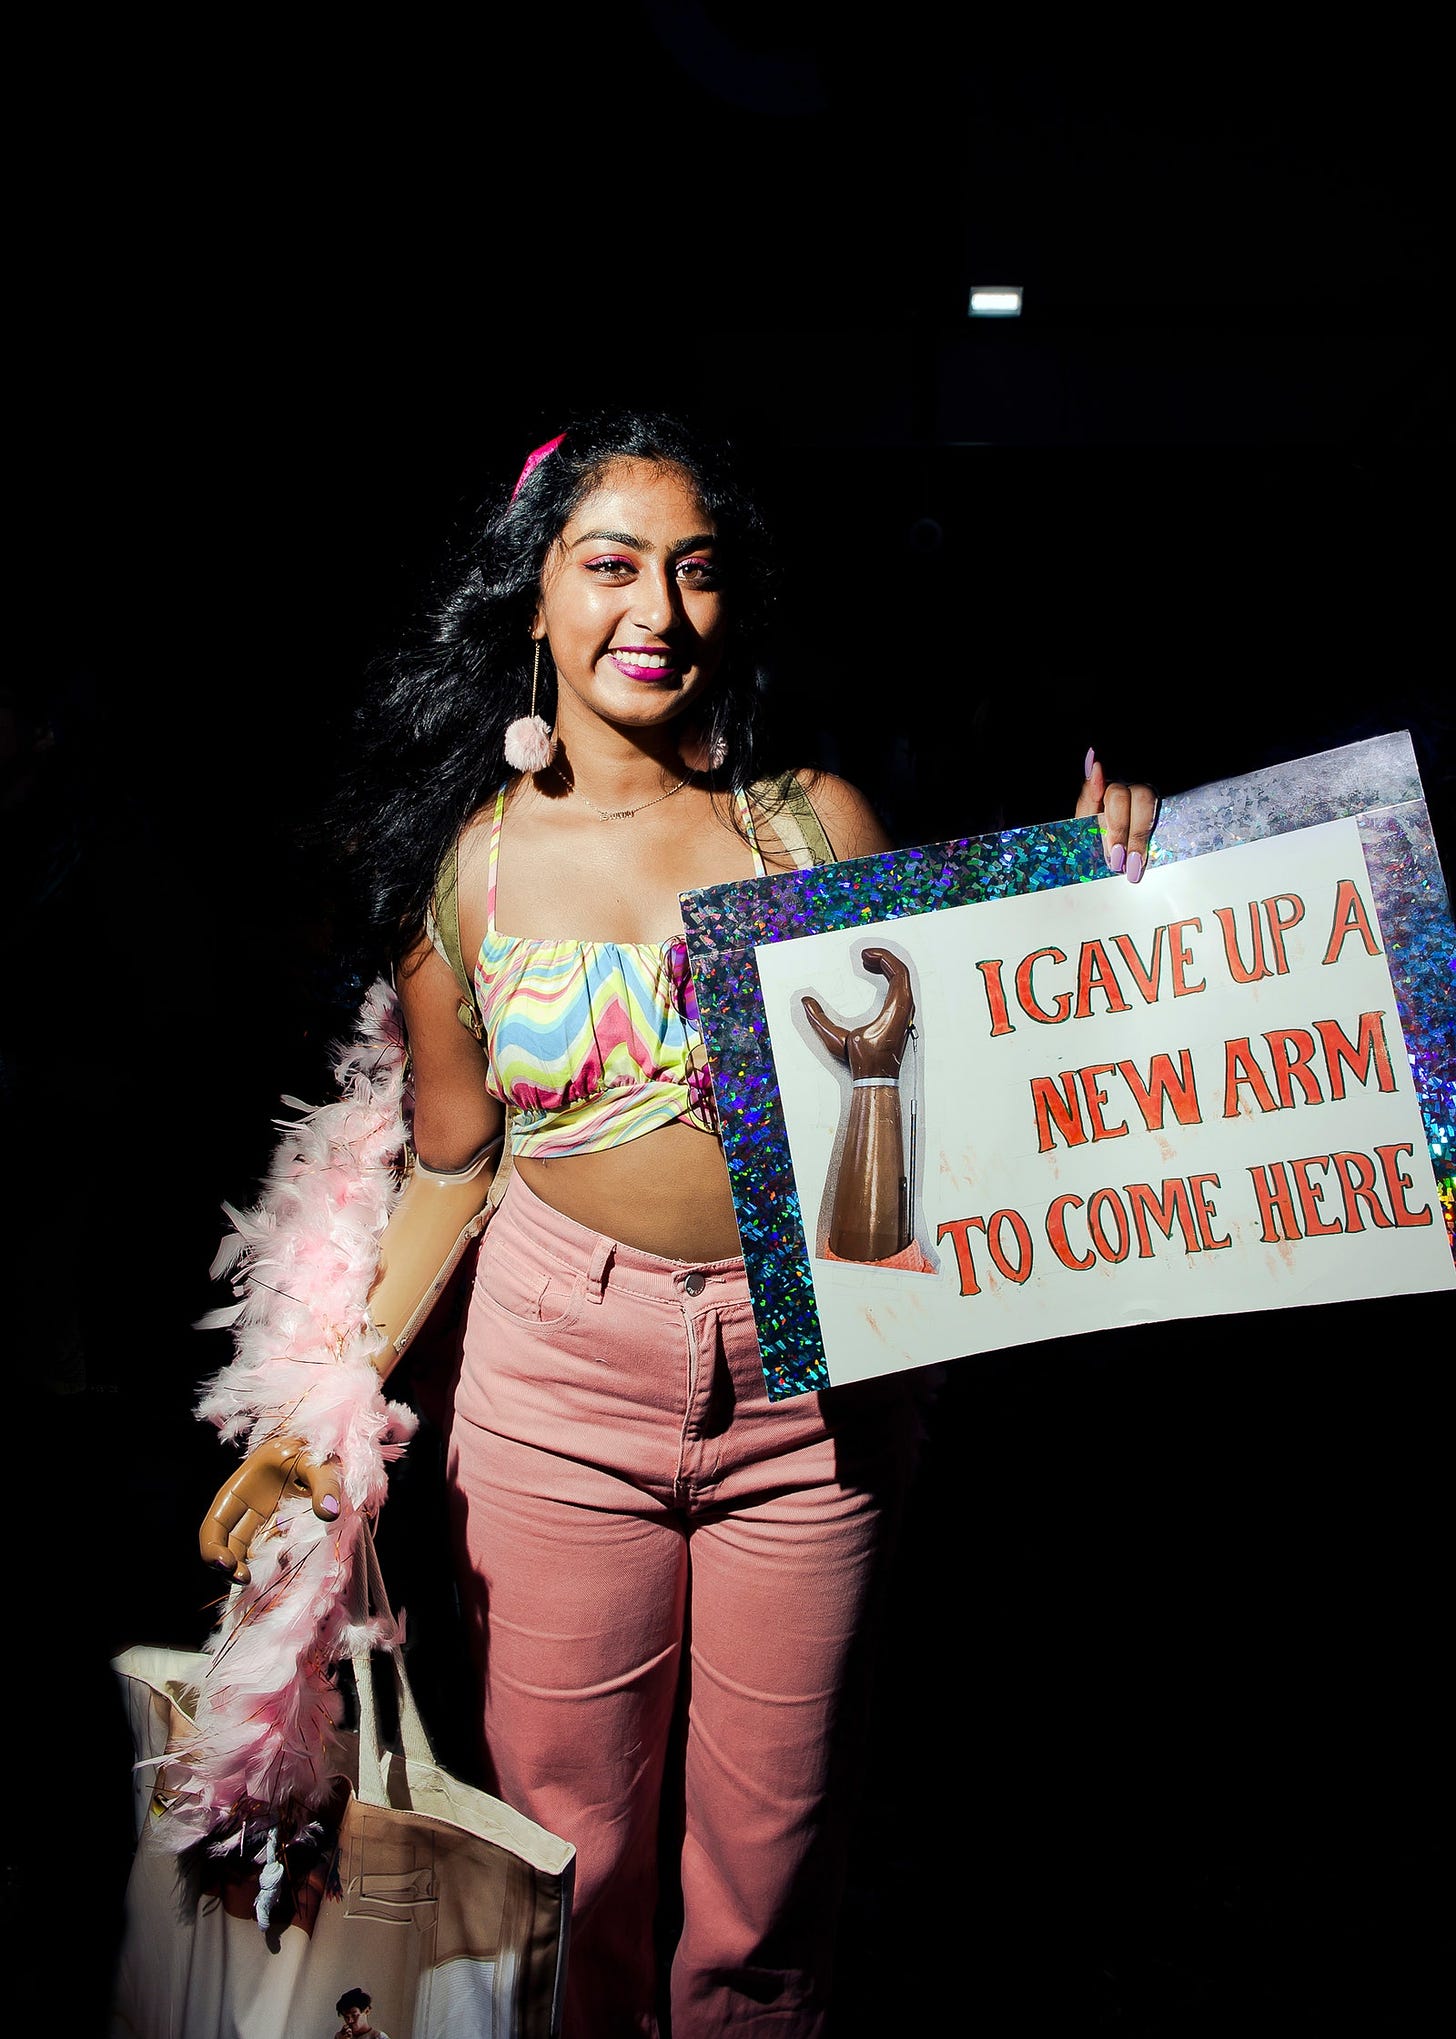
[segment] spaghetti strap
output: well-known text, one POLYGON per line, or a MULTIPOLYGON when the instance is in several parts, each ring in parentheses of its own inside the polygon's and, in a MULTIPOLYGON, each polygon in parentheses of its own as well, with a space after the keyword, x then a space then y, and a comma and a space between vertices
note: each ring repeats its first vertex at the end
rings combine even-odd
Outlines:
POLYGON ((766 867, 753 820, 751 803, 748 793, 742 788, 734 793, 740 819, 753 856, 756 877, 766 876, 766 867))
POLYGON ((495 931, 498 853, 506 796, 504 786, 498 793, 489 837, 486 930, 492 935, 495 931))

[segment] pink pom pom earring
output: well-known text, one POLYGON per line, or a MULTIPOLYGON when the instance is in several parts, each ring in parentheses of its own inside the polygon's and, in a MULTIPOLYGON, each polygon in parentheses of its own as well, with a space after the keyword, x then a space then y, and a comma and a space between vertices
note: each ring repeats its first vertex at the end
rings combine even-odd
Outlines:
POLYGON ((536 711, 536 703, 541 643, 537 638, 534 651, 530 713, 512 721, 505 731, 503 747, 506 763, 515 770, 524 773, 534 773, 547 769, 553 762, 557 747, 554 731, 536 711))

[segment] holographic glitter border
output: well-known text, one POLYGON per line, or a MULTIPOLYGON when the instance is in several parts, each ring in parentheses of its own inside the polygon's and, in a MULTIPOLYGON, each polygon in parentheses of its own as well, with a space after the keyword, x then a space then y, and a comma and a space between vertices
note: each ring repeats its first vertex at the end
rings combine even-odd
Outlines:
MULTIPOLYGON (((1074 820, 967 838, 683 893, 684 923, 768 1390, 775 1401, 831 1385, 755 954, 764 945, 1100 878, 1105 874, 1096 822, 1074 820)), ((1411 741, 1403 731, 1172 796, 1162 804, 1149 862, 1164 863, 1353 815, 1359 830, 1448 1232, 1456 1252, 1456 936, 1411 741)))
POLYGON ((1334 749, 1169 799, 1159 816, 1150 863, 1174 860, 1351 816, 1356 820, 1450 1246, 1456 1258, 1456 930, 1410 734, 1403 731, 1334 749))

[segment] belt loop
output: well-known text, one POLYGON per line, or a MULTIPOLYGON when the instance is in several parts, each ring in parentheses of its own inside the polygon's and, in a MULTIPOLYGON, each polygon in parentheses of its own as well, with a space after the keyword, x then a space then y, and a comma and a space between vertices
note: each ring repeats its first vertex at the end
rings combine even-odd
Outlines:
POLYGON ((608 1270, 615 1252, 615 1241, 598 1234, 586 1271, 584 1281, 584 1291, 587 1298, 597 1303, 601 1303, 608 1270))

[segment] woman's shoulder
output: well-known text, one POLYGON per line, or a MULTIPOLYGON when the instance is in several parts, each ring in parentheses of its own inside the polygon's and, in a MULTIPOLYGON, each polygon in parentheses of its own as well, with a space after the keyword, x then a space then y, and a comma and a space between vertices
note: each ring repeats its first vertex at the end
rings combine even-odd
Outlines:
POLYGON ((860 788, 829 770, 805 767, 790 775, 795 786, 810 803, 828 839, 835 859, 847 859, 894 849, 895 845, 872 803, 860 788))

